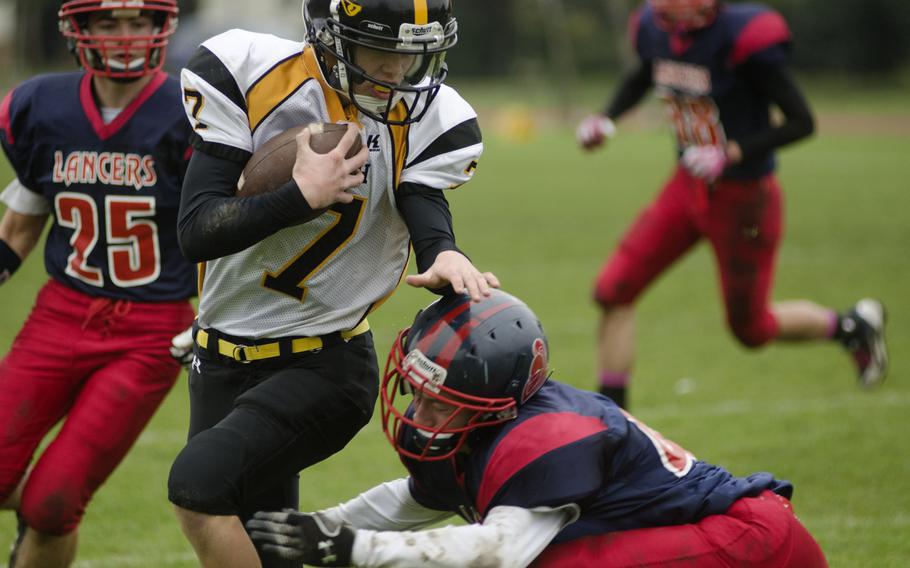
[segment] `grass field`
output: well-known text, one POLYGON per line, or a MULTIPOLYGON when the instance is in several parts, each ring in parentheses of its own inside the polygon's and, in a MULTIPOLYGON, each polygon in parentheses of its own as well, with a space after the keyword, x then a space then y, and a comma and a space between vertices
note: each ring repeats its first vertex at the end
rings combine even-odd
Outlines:
MULTIPOLYGON (((814 139, 782 153, 780 174, 786 197, 787 234, 782 248, 774 297, 808 299, 843 308, 865 294, 881 298, 889 309, 890 379, 875 393, 857 389, 849 356, 833 345, 771 346, 754 353, 739 347, 725 330, 712 259, 703 246, 671 270, 640 302, 639 351, 630 403, 635 414, 704 459, 722 464, 738 475, 766 469, 796 484, 795 510, 820 542, 833 567, 901 567, 910 565, 910 444, 907 421, 910 410, 910 366, 905 355, 910 344, 910 256, 910 125, 906 88, 870 92, 846 89, 819 96, 820 131, 814 139)), ((481 268, 496 271, 506 289, 529 302, 547 328, 556 378, 583 387, 593 386, 595 309, 589 300, 591 283, 597 269, 637 210, 650 200, 672 164, 670 135, 644 112, 630 123, 605 153, 585 156, 574 147, 571 129, 552 119, 541 126, 527 122, 525 109, 503 114, 486 110, 509 96, 477 89, 485 132, 487 148, 475 180, 450 196, 460 245, 481 268)), ((181 380, 125 462, 96 496, 83 525, 77 567, 194 566, 194 556, 181 535, 166 500, 166 477, 171 461, 182 446, 187 418, 186 382, 181 380)), ((346 450, 302 475, 302 509, 326 507, 403 471, 374 420, 346 450)), ((0 351, 6 351, 44 278, 41 254, 34 254, 2 291, 0 351)), ((391 338, 431 297, 427 292, 403 288, 371 319, 383 361, 391 338)), ((12 514, 0 515, 0 548, 13 539, 12 514)), ((593 88, 577 102, 592 109, 603 92, 593 88)), ((5 163, 0 163, 0 184, 12 177, 5 163)))

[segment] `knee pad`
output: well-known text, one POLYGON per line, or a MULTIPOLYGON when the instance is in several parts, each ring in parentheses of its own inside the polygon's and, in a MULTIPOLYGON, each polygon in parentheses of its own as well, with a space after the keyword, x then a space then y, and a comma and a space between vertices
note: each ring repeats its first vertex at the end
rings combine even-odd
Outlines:
POLYGON ((39 533, 51 535, 63 535, 71 532, 78 527, 84 514, 86 503, 83 499, 82 492, 79 487, 65 487, 45 488, 28 486, 22 497, 18 512, 28 527, 39 533))
POLYGON ((214 515, 239 515, 240 489, 239 485, 244 466, 243 451, 244 446, 232 432, 217 427, 204 431, 193 437, 178 455, 171 467, 168 482, 168 498, 174 504, 193 511, 214 515))
POLYGON ((767 316, 751 321, 729 322, 732 333, 743 346, 752 349, 758 348, 766 344, 776 336, 777 330, 776 320, 769 315, 765 315, 767 316))
POLYGON ((621 250, 602 269, 594 283, 593 298, 602 308, 609 308, 613 306, 629 304, 635 301, 643 289, 647 286, 649 279, 642 276, 639 268, 631 264, 621 250))

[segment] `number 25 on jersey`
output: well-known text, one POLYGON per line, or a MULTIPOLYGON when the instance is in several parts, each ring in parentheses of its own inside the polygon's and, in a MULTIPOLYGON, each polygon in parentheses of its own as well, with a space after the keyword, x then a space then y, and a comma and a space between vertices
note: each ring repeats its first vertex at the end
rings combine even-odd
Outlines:
POLYGON ((99 244, 106 247, 110 281, 120 288, 141 286, 156 280, 160 274, 160 254, 157 224, 151 218, 156 214, 155 197, 108 195, 104 199, 105 231, 102 235, 99 220, 99 212, 95 200, 81 193, 61 192, 55 196, 54 203, 58 225, 74 230, 70 242, 73 249, 67 261, 66 273, 90 285, 101 287, 105 286, 105 277, 102 269, 89 263, 88 258, 99 244))

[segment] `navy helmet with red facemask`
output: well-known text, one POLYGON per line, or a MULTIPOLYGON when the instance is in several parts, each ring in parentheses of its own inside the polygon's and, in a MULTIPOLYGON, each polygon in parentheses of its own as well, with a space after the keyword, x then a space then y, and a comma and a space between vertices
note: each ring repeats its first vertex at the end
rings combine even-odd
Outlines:
POLYGON ((677 34, 689 33, 708 26, 714 21, 717 15, 719 0, 647 0, 649 5, 654 12, 656 24, 666 32, 677 34))
POLYGON ((450 458, 463 447, 471 432, 508 421, 517 416, 517 409, 535 394, 548 378, 548 348, 546 336, 538 318, 523 302, 504 292, 495 289, 489 298, 474 303, 467 295, 445 296, 419 313, 412 326, 400 333, 390 352, 380 390, 383 431, 400 456, 420 461, 436 461, 450 458), (454 410, 443 423, 432 426, 418 424, 414 419, 414 408, 408 396, 416 393, 432 402, 451 406, 454 410))
POLYGON ((395 125, 407 124, 419 121, 437 94, 448 73, 444 55, 457 41, 457 23, 450 0, 302 0, 302 11, 308 42, 314 49, 326 82, 350 101, 360 112, 377 121, 395 125), (356 62, 359 49, 370 49, 389 54, 408 56, 414 58, 400 84, 392 84, 370 75, 356 62), (356 94, 353 87, 366 81, 372 83, 374 88, 388 94, 385 98, 356 94), (404 112, 399 115, 392 112, 400 102, 404 105, 404 112))
POLYGON ((177 28, 178 20, 177 0, 64 0, 58 13, 60 31, 67 40, 68 47, 82 67, 90 73, 117 80, 134 80, 159 71, 165 62, 167 43, 177 28), (144 15, 152 18, 153 28, 151 34, 135 35, 92 35, 88 29, 89 18, 95 13, 116 18, 132 18, 144 15))

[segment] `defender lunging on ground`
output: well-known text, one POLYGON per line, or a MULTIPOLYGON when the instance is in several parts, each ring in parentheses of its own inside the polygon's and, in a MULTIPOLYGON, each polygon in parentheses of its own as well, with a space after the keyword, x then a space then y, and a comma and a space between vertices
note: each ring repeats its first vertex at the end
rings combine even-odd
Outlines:
POLYGON ((260 512, 247 525, 256 541, 286 558, 317 566, 400 567, 529 566, 572 568, 606 566, 821 568, 827 565, 817 543, 792 513, 792 485, 765 472, 737 478, 721 467, 706 463, 617 407, 609 398, 549 380, 547 340, 540 322, 525 303, 498 290, 488 299, 474 304, 465 296, 445 297, 426 308, 392 345, 381 390, 383 429, 411 475, 378 486, 340 505, 316 513, 260 512), (417 531, 454 515, 459 515, 469 524, 417 531))

